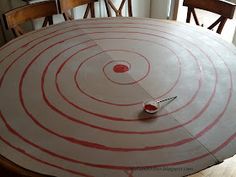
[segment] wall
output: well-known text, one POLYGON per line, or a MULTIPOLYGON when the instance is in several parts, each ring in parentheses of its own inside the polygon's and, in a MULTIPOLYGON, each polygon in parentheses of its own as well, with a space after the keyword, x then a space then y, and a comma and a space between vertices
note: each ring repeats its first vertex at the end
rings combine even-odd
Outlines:
POLYGON ((236 27, 235 29, 234 36, 233 43, 236 47, 236 27))
POLYGON ((151 17, 154 18, 165 19, 169 18, 169 9, 171 4, 171 0, 151 0, 151 17))
POLYGON ((151 8, 151 0, 133 0, 133 13, 134 17, 142 17, 149 18, 151 14, 150 12, 151 8))

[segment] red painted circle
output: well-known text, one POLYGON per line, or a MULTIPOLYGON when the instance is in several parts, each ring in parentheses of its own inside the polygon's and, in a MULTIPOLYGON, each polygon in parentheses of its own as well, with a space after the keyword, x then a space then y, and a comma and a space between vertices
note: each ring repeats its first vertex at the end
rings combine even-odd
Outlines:
MULTIPOLYGON (((159 118, 178 111, 186 107, 187 106, 194 100, 198 93, 202 84, 201 83, 202 81, 201 74, 199 74, 198 85, 198 87, 191 99, 187 101, 184 105, 177 108, 177 109, 167 113, 160 114, 157 116, 153 116, 142 118, 136 119, 120 117, 117 117, 101 114, 94 112, 88 110, 88 109, 81 107, 67 98, 66 95, 64 95, 60 86, 60 82, 58 81, 58 77, 63 69, 65 65, 77 52, 67 58, 60 66, 56 73, 55 83, 57 91, 62 98, 68 103, 72 106, 82 111, 99 117, 104 119, 116 121, 136 121, 151 119, 159 118)), ((99 54, 103 53, 107 51, 105 50, 103 51, 85 59, 79 66, 75 73, 74 78, 77 88, 85 95, 94 100, 111 105, 118 106, 131 106, 141 104, 143 104, 143 101, 138 102, 136 103, 124 104, 120 104, 109 102, 96 98, 95 97, 88 94, 83 90, 80 88, 79 83, 76 79, 77 75, 79 75, 79 71, 83 64, 84 65, 85 65, 87 61, 92 59, 96 56, 101 55, 99 54)), ((178 127, 174 127, 155 131, 139 132, 123 131, 117 130, 105 129, 101 127, 100 128, 106 131, 110 131, 116 133, 138 134, 160 133, 163 132, 173 130, 173 129, 181 127, 182 126, 176 126, 178 127)), ((173 86, 164 94, 162 95, 165 95, 171 91, 177 84, 180 78, 181 74, 181 63, 178 57, 177 56, 177 61, 180 68, 179 71, 178 77, 173 86)), ((44 71, 43 78, 42 76, 42 81, 45 79, 45 76, 48 71, 48 67, 53 63, 53 61, 57 59, 57 55, 52 61, 50 61, 44 71)), ((57 110, 56 112, 60 112, 45 96, 45 100, 48 105, 53 108, 57 110)), ((71 120, 76 123, 81 122, 75 118, 68 115, 62 114, 64 115, 70 120, 71 120)), ((149 71, 148 72, 144 77, 131 83, 126 83, 127 84, 134 84, 140 81, 145 78, 149 71)), ((125 83, 119 83, 112 80, 107 76, 105 72, 104 71, 105 76, 111 81, 115 83, 120 85, 125 84, 125 83)), ((44 88, 44 82, 42 82, 42 90, 43 95, 46 95, 44 88)), ((115 61, 111 61, 104 65, 103 72, 107 65, 108 65, 114 62, 115 61)), ((199 68, 200 73, 201 73, 199 64, 194 56, 193 55, 194 60, 198 66, 199 68)), ((145 57, 141 55, 147 62, 150 68, 150 64, 148 61, 145 57)), ((96 126, 92 125, 93 128, 99 128, 96 126)), ((129 66, 131 69, 131 65, 127 62, 129 66)), ((197 118, 195 118, 190 119, 193 120, 197 118)), ((84 121, 83 124, 87 124, 84 121)), ((127 52, 131 52, 126 50, 125 50, 127 52)), ((100 39, 95 39, 98 40, 102 40, 100 39)), ((111 51, 115 51, 113 50, 108 50, 111 51)), ((118 61, 121 62, 125 62, 123 61, 118 61)), ((135 53, 139 55, 141 54, 135 53)), ((154 99, 154 100, 158 98, 158 97, 154 99)), ((88 49, 87 47, 86 50, 88 49)))
MULTIPOLYGON (((139 77, 131 80, 129 81, 122 81, 116 80, 110 76, 109 75, 106 70, 106 69, 110 67, 110 64, 112 68, 113 66, 113 72, 116 65, 123 65, 127 66, 129 71, 132 72, 131 69, 131 63, 127 62, 129 61, 123 60, 111 61, 105 64, 103 68, 103 72, 105 76, 109 81, 119 85, 131 85, 136 84, 141 81, 143 80, 149 75, 150 71, 151 65, 149 61, 145 56, 140 53, 133 51, 126 50, 122 49, 123 50, 108 50, 113 52, 117 51, 121 51, 124 52, 128 54, 132 53, 137 55, 137 58, 139 58, 145 61, 147 66, 146 65, 147 70, 144 74, 139 77)), ((82 66, 80 66, 76 72, 75 81, 76 84, 79 90, 83 92, 84 94, 88 96, 80 87, 78 84, 78 79, 77 81, 78 75, 82 66)), ((129 104, 131 103, 126 104, 112 103, 106 103, 118 106, 128 106, 140 104, 143 102, 141 101, 135 103, 129 104)), ((100 100, 95 99, 98 101, 100 100)), ((90 94, 89 98, 91 96, 90 94)), ((103 102, 102 99, 101 101, 103 102)), ((144 69, 143 71, 145 71, 144 69)), ((119 74, 121 74, 120 72, 119 74)), ((105 104, 105 101, 104 102, 105 104)))
MULTIPOLYGON (((197 117, 195 117, 189 121, 183 124, 176 127, 174 127, 167 129, 164 131, 163 130, 152 132, 122 132, 122 133, 131 134, 137 134, 154 133, 159 133, 163 132, 172 130, 177 128, 182 127, 182 126, 192 122, 193 121, 198 118, 198 115, 195 116, 197 117)), ((68 139, 62 135, 58 134, 54 132, 51 132, 55 135, 64 139, 71 141, 72 140, 68 139)), ((63 116, 65 116, 71 120, 78 123, 78 122, 82 123, 78 120, 75 120, 75 119, 71 117, 67 117, 67 115, 63 114, 63 116)), ((53 105, 49 105, 49 106, 57 112, 59 113, 61 111, 55 108, 56 107, 51 107, 53 105)), ((77 144, 80 144, 80 140, 74 139, 73 142, 77 144)), ((57 77, 58 75, 58 73, 62 70, 63 66, 62 64, 57 72, 57 77)), ((121 133, 121 132, 122 131, 112 130, 114 131, 110 130, 110 131, 116 133, 121 133)), ((183 141, 183 143, 186 143, 191 140, 186 140, 188 141, 183 141)), ((168 147, 168 145, 164 145, 161 147, 168 147)), ((146 149, 142 149, 145 151, 146 150, 150 150, 150 148, 146 149)), ((105 128, 101 128, 101 129, 107 131, 107 129, 105 130, 105 128)), ((94 128, 98 128, 99 127, 91 126, 94 128)), ((45 70, 44 72, 44 76, 43 79, 45 76, 45 70)), ((56 85, 58 86, 58 84, 56 81, 56 85)), ((113 150, 117 150, 119 149, 115 149, 115 147, 113 150)), ((45 102, 49 103, 48 100, 45 102)), ((122 151, 123 149, 121 148, 120 150, 122 151)), ((45 96, 45 93, 42 94, 45 96)), ((88 143, 87 146, 90 146, 88 143)), ((113 149, 111 147, 110 150, 111 150, 113 149)), ((212 63, 213 65, 214 67, 214 63, 212 63)), ((106 118, 108 117, 104 117, 102 118, 106 118)), ((98 147, 96 148, 100 148, 102 147, 98 147)), ((160 147, 156 147, 157 149, 160 147)), ((55 59, 58 57, 53 58, 55 59)), ((66 62, 69 60, 64 61, 66 62)), ((132 151, 135 149, 130 150, 132 151)), ((85 50, 84 49, 80 49, 83 50, 85 50)), ((51 63, 52 62, 48 63, 51 64, 51 63)), ((213 93, 212 97, 214 95, 213 93)), ((64 95, 63 98, 65 98, 64 95)), ((211 100, 210 98, 209 102, 211 100)), ((50 132, 52 131, 50 130, 49 130, 50 132)), ((84 48, 86 49, 88 48, 84 48)), ((22 85, 21 83, 20 85, 22 85)), ((71 103, 70 101, 69 103, 71 103)), ((136 148, 135 150, 137 150, 136 148)), ((139 150, 141 150, 140 148, 139 150)), ((43 86, 43 83, 42 84, 43 86)), ((57 88, 58 90, 58 87, 57 88)))
MULTIPOLYGON (((205 154, 198 157, 193 158, 195 159, 190 159, 185 161, 179 162, 174 162, 169 165, 174 165, 187 163, 192 161, 200 159, 208 155, 209 154, 205 154)), ((226 145, 227 145, 228 142, 234 138, 236 134, 232 135, 233 136, 229 138, 229 139, 212 151, 213 154, 220 150, 221 149, 226 145)), ((21 78, 20 90, 22 101, 22 105, 25 110, 26 108, 24 104, 22 92, 23 78, 21 78)), ((19 148, 14 148, 20 152, 25 154, 25 152, 23 151, 19 151, 19 148)), ((216 120, 219 120, 220 119, 222 115, 220 114, 217 118, 216 120)), ((206 128, 210 128, 214 126, 214 124, 211 125, 213 126, 209 126, 206 128)), ((199 132, 198 137, 202 135, 202 133, 200 133, 199 132)), ((23 76, 27 75, 26 74, 26 72, 24 72, 23 76)), ((125 168, 131 168, 129 167, 122 167, 122 169, 125 168)), ((214 122, 212 122, 216 124, 218 122, 216 121, 214 122)), ((224 110, 225 111, 227 107, 227 104, 224 110)), ((161 165, 164 166, 168 164, 166 164, 161 165)), ((230 99, 230 95, 229 98, 228 103, 230 99)), ((25 112, 28 114, 28 111, 25 112)), ((231 83, 232 85, 232 80, 231 83)), ((203 133, 205 133, 204 131, 203 133)), ((158 166, 157 164, 156 166, 158 166)), ((161 166, 160 164, 159 166, 161 166)), ((231 74, 230 75, 231 77, 231 74)))
MULTIPOLYGON (((111 132, 118 133, 123 133, 134 134, 138 134, 141 132, 122 132, 114 130, 115 131, 110 130, 111 132)), ((54 105, 49 104, 49 106, 55 110, 57 111, 55 112, 61 112, 54 107, 52 106, 54 105)), ((101 129, 106 131, 108 129, 103 128, 105 129, 102 128, 101 129)), ((90 125, 91 126, 94 128, 99 128, 91 125, 90 125)), ((71 120, 73 121, 76 120, 71 117, 72 118, 71 120)), ((154 133, 154 132, 145 132, 146 133, 154 133)), ((77 122, 83 123, 77 120, 76 122, 79 123, 77 122)), ((60 67, 59 71, 63 68, 61 67, 60 67)), ((158 131, 156 132, 155 130, 155 133, 158 133, 160 132, 158 131)), ((52 62, 52 61, 48 64, 50 65, 52 62)), ((43 91, 43 95, 45 96, 45 94, 43 91)), ((47 103, 49 103, 47 99, 46 102, 47 103)), ((63 116, 65 116, 70 119, 70 118, 65 115, 63 116)), ((113 117, 109 117, 110 118, 109 119, 114 120, 112 119, 111 118, 113 117)), ((144 134, 145 133, 143 132, 140 134, 144 134)), ((88 124, 84 123, 85 124, 89 126, 88 124)), ((47 66, 46 71, 48 67, 49 66, 47 66)), ((109 118, 107 117, 105 117, 103 118, 109 118)), ((160 131, 161 133, 162 131, 162 130, 160 131)), ((87 112, 90 113, 92 112, 87 112)), ((56 85, 58 85, 57 83, 56 85)), ((177 128, 176 126, 175 128, 177 128)), ((171 128, 170 130, 172 130, 171 128)))
POLYGON ((129 67, 123 64, 118 64, 113 67, 113 71, 117 73, 124 73, 128 71, 129 71, 129 67))

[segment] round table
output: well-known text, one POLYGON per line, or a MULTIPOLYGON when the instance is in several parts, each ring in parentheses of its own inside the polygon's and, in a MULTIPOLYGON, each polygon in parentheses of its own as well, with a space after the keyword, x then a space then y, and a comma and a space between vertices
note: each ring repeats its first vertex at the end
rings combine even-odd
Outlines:
POLYGON ((191 174, 220 162, 236 153, 236 123, 235 119, 236 109, 236 50, 234 46, 222 40, 219 35, 205 29, 175 22, 150 19, 130 18, 102 18, 98 19, 70 21, 29 33, 10 42, 0 49, 0 154, 6 158, 26 169, 45 174, 62 177, 69 176, 102 177, 110 176, 115 177, 136 177, 179 176, 191 174), (177 95, 177 99, 161 104, 160 110, 154 114, 148 114, 143 109, 143 103, 148 100, 157 100, 177 95))

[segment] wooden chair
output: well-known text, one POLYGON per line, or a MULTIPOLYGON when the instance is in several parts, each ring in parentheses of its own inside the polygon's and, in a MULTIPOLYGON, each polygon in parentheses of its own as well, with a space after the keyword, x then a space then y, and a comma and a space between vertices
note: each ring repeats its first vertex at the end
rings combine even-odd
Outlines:
POLYGON ((46 2, 35 3, 26 5, 9 11, 3 14, 3 18, 5 23, 6 29, 11 29, 16 37, 21 35, 25 33, 24 32, 20 25, 30 20, 36 19, 38 18, 45 17, 42 27, 44 27, 48 25, 46 24, 52 25, 53 23, 52 15, 57 14, 56 5, 54 1, 44 1, 46 2))
POLYGON ((197 17, 195 9, 200 9, 204 10, 217 14, 221 15, 220 16, 212 25, 207 28, 211 30, 218 25, 216 33, 217 31, 220 35, 227 20, 228 19, 232 19, 234 15, 235 7, 236 5, 233 3, 228 2, 223 0, 184 0, 183 5, 188 7, 187 17, 186 22, 189 23, 190 23, 191 18, 191 14, 193 14, 194 22, 195 20, 196 25, 200 25, 199 21, 197 17))
POLYGON ((116 8, 113 1, 111 0, 104 0, 105 4, 108 17, 111 17, 112 16, 111 12, 111 8, 115 13, 115 14, 117 17, 122 16, 122 11, 124 7, 125 2, 128 1, 128 16, 131 17, 133 16, 132 9, 132 0, 121 0, 121 4, 120 4, 119 8, 116 8))
POLYGON ((99 0, 58 0, 59 12, 63 14, 64 18, 66 21, 69 20, 73 20, 73 17, 67 12, 70 10, 78 6, 85 5, 87 4, 87 7, 84 14, 83 18, 87 18, 89 14, 89 12, 91 13, 91 17, 94 18, 95 18, 95 16, 94 3, 98 1, 99 0))
POLYGON ((7 159, 1 155, 0 156, 0 176, 3 177, 52 177, 54 176, 45 175, 34 172, 21 167, 7 159))
POLYGON ((0 46, 6 43, 6 38, 4 33, 2 20, 0 18, 0 38, 2 38, 2 41, 0 41, 0 46))

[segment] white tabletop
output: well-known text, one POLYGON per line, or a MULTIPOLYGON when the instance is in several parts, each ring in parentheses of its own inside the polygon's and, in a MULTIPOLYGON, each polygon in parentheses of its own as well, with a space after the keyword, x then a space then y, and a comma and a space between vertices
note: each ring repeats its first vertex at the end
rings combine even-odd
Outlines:
POLYGON ((236 118, 236 50, 234 46, 222 40, 219 35, 205 29, 176 22, 134 18, 103 18, 97 19, 66 22, 27 34, 12 41, 0 49, 0 154, 23 167, 38 172, 55 176, 128 177, 135 177, 180 176, 190 174, 218 163, 236 153, 236 118), (161 104, 161 110, 154 114, 148 114, 143 111, 143 102, 150 100, 156 100, 177 95, 175 100, 167 104, 161 104))

